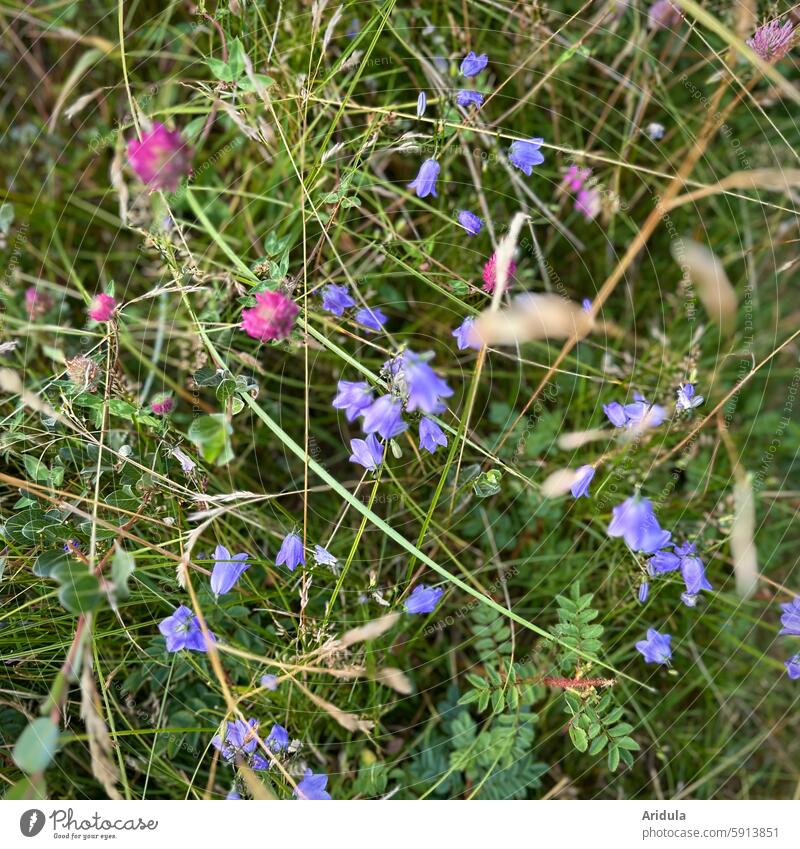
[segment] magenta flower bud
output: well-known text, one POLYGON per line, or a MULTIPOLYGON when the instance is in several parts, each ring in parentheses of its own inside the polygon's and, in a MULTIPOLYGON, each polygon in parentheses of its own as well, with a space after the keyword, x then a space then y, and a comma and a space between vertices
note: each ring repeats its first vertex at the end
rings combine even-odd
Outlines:
POLYGON ((747 40, 746 44, 765 61, 771 63, 776 62, 783 58, 790 50, 794 36, 794 27, 791 21, 787 20, 783 25, 777 19, 769 22, 756 29, 753 37, 747 40))
MULTIPOLYGON (((484 283, 483 290, 488 293, 492 293, 495 287, 497 278, 496 257, 496 252, 490 258, 485 265, 483 271, 483 277, 484 283)), ((507 289, 511 284, 511 280, 516 272, 517 266, 513 259, 509 263, 507 289)))
POLYGON ((178 130, 170 131, 162 124, 156 122, 150 131, 145 132, 140 140, 133 138, 128 141, 127 151, 129 163, 139 179, 153 191, 159 190, 176 191, 181 178, 190 175, 193 152, 191 148, 183 139, 178 130))
POLYGON ((150 408, 152 412, 158 415, 165 415, 172 411, 174 404, 172 397, 168 396, 161 396, 151 401, 150 408))
POLYGON ((298 305, 277 290, 255 293, 256 306, 250 309, 243 309, 242 314, 242 327, 248 335, 263 342, 287 338, 291 332, 295 318, 299 311, 298 305))
POLYGON ((33 319, 46 313, 53 305, 53 298, 46 292, 39 292, 34 285, 26 289, 25 296, 25 307, 30 319, 33 319))
POLYGON ((113 316, 117 306, 115 298, 109 295, 102 293, 98 293, 93 299, 88 310, 89 317, 98 322, 107 322, 111 320, 113 316))

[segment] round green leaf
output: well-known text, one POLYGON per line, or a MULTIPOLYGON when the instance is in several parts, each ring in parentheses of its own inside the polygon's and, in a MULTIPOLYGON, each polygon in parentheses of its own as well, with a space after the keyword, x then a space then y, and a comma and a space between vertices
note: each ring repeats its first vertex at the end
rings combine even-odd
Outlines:
POLYGON ((20 769, 27 773, 34 773, 43 771, 51 762, 57 750, 59 733, 58 726, 48 717, 40 717, 30 723, 24 730, 17 741, 13 751, 13 760, 20 769))

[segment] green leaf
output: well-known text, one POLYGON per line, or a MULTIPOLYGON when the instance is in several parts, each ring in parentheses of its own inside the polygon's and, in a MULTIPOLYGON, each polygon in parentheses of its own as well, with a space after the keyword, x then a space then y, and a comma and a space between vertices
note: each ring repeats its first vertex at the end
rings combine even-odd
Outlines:
POLYGON ((24 730, 16 742, 12 755, 14 761, 20 769, 27 773, 35 773, 43 771, 50 763, 55 755, 58 747, 59 728, 49 717, 41 717, 32 721, 24 730))
MULTIPOLYGON (((248 76, 238 80, 237 86, 241 92, 251 92, 256 90, 256 87, 248 76)), ((264 88, 268 88, 273 85, 275 81, 272 77, 262 74, 253 74, 253 76, 258 83, 264 88)))
POLYGON ((33 567, 34 574, 40 577, 51 577, 54 569, 60 566, 69 560, 67 553, 60 549, 55 549, 46 551, 39 555, 33 567))
POLYGON ((640 748, 639 744, 632 738, 627 736, 621 738, 614 741, 616 746, 617 746, 621 749, 632 751, 638 751, 640 748))
POLYGON ((473 484, 473 490, 476 496, 480 498, 486 498, 501 492, 500 482, 502 478, 502 473, 498 470, 492 469, 480 475, 473 484))
POLYGON ((613 773, 618 767, 620 758, 620 754, 619 750, 616 745, 609 747, 607 762, 608 762, 608 767, 613 773))
POLYGON ((223 414, 211 414, 195 419, 189 428, 188 437, 198 448, 205 461, 210 462, 215 462, 219 465, 226 465, 233 457, 233 453, 230 443, 231 426, 223 414))
POLYGON ((26 454, 23 459, 27 474, 32 479, 37 482, 47 482, 50 477, 50 472, 46 465, 38 458, 32 455, 26 454))
POLYGON ((99 582, 96 576, 88 573, 75 576, 73 580, 63 584, 58 593, 59 600, 64 608, 68 611, 77 614, 83 614, 93 611, 99 604, 102 597, 99 582))
POLYGON ((114 585, 115 595, 117 600, 125 600, 129 595, 128 580, 135 570, 135 558, 121 546, 117 545, 112 559, 111 568, 111 577, 114 585))
POLYGON ((220 81, 229 82, 234 80, 233 73, 227 63, 221 60, 213 58, 210 58, 205 60, 214 77, 220 81))
POLYGON ((228 45, 229 49, 227 65, 231 75, 231 80, 238 80, 245 72, 244 51, 240 39, 235 37, 228 45))
POLYGON ((6 800, 45 800, 47 791, 44 776, 40 775, 35 778, 31 777, 26 777, 18 781, 7 790, 3 798, 6 800))
POLYGON ((605 747, 607 743, 607 739, 604 735, 594 739, 589 749, 589 755, 595 755, 602 751, 605 747))
POLYGON ((626 735, 633 730, 633 726, 628 723, 621 723, 617 725, 609 731, 609 736, 613 738, 614 737, 621 737, 626 735))
POLYGON ((588 747, 588 738, 585 731, 584 731, 573 723, 569 728, 569 735, 576 749, 581 752, 585 752, 588 747))

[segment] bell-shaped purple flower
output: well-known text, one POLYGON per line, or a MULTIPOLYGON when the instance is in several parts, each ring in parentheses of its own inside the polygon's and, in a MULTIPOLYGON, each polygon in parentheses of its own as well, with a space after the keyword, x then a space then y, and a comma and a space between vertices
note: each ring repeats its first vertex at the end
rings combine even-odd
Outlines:
POLYGON ((286 536, 283 540, 276 559, 276 566, 286 565, 290 572, 294 571, 298 565, 305 565, 305 558, 302 540, 297 533, 292 532, 286 536))
POLYGON ((223 595, 230 591, 236 583, 241 575, 250 565, 245 561, 250 557, 246 552, 233 555, 222 545, 217 545, 214 555, 214 564, 210 580, 211 591, 217 596, 223 595))
POLYGON ((643 655, 646 662, 669 665, 671 658, 671 649, 670 647, 671 635, 667 634, 662 634, 650 627, 647 631, 647 639, 636 643, 634 647, 643 655))
POLYGON ((484 54, 476 55, 474 51, 470 51, 463 59, 460 68, 460 74, 465 77, 471 77, 475 76, 483 70, 488 65, 488 55, 484 54))
POLYGON ((666 411, 660 405, 654 404, 649 404, 643 396, 639 393, 634 393, 634 402, 623 406, 627 422, 628 427, 637 427, 641 428, 650 427, 657 427, 663 422, 666 417, 666 411))
POLYGON ((470 331, 475 319, 471 316, 467 316, 459 327, 452 331, 452 335, 456 340, 458 350, 464 350, 475 346, 471 344, 470 337, 470 331))
POLYGON ((704 400, 703 396, 696 395, 694 386, 689 383, 685 384, 681 383, 677 391, 676 409, 687 411, 692 409, 702 404, 704 400))
POLYGON ((260 685, 269 691, 273 691, 277 690, 278 686, 278 677, 273 674, 263 674, 260 679, 260 685))
POLYGON ((439 425, 434 421, 426 417, 422 417, 419 423, 419 442, 420 448, 426 450, 431 454, 435 453, 438 447, 446 447, 448 443, 447 437, 439 425))
POLYGON ((649 595, 649 584, 646 580, 639 586, 638 597, 638 601, 643 604, 646 602, 649 595))
POLYGON ((519 140, 512 143, 509 152, 509 161, 517 168, 522 171, 529 177, 532 172, 532 168, 544 162, 544 157, 539 148, 543 142, 543 138, 533 138, 528 140, 519 140))
POLYGON ((350 442, 350 446, 352 453, 349 460, 362 466, 368 470, 373 472, 382 464, 385 447, 378 442, 374 434, 371 434, 365 439, 352 438, 350 442))
POLYGON ((325 774, 314 774, 310 769, 306 769, 303 778, 297 784, 294 794, 299 800, 330 800, 331 796, 326 790, 328 778, 325 774))
POLYGON ((275 753, 286 750, 288 748, 290 740, 288 732, 284 727, 278 724, 274 724, 268 737, 265 742, 269 749, 275 753))
POLYGON ((330 284, 322 290, 323 299, 322 306, 324 310, 337 316, 341 317, 346 309, 354 306, 355 302, 349 292, 349 287, 345 285, 330 284))
POLYGON ((589 497, 589 488, 595 474, 595 468, 591 465, 585 465, 577 469, 575 479, 570 489, 571 493, 574 498, 585 497, 589 497))
POLYGON ((472 105, 476 106, 478 109, 483 104, 484 96, 479 92, 472 90, 461 90, 457 93, 456 100, 457 104, 462 107, 467 108, 472 105))
POLYGON ((800 636, 800 596, 791 602, 781 605, 784 612, 781 618, 782 629, 779 635, 787 635, 800 636))
POLYGON ((362 326, 372 331, 379 332, 388 319, 386 315, 378 308, 365 307, 358 310, 355 315, 355 320, 362 326))
POLYGON ((610 537, 623 537, 628 545, 632 550, 647 553, 653 553, 665 547, 670 540, 671 534, 661 528, 655 516, 651 502, 647 499, 634 496, 612 509, 612 518, 607 531, 610 537))
POLYGON ((681 558, 680 567, 681 574, 686 586, 686 591, 689 595, 696 596, 703 590, 712 590, 713 588, 706 578, 705 574, 703 561, 694 554, 687 554, 681 558))
POLYGON ((800 679, 800 654, 797 654, 785 661, 785 664, 789 678, 793 680, 800 679))
POLYGON ((438 604, 444 592, 443 588, 437 587, 431 587, 421 584, 416 586, 404 603, 405 611, 411 614, 427 614, 432 612, 438 604))
POLYGON ((461 210, 458 214, 458 221, 461 227, 470 235, 476 235, 481 232, 482 224, 482 220, 476 215, 470 211, 466 210, 461 210))
MULTIPOLYGON (((168 652, 176 652, 184 649, 201 652, 208 652, 207 640, 204 636, 198 619, 188 607, 180 604, 172 615, 161 622, 158 627, 160 632, 166 639, 166 647, 168 652)), ((210 642, 214 643, 216 639, 213 633, 209 632, 210 642)))
POLYGON ((681 558, 671 551, 665 549, 656 552, 648 561, 653 574, 665 574, 677 570, 680 566, 681 558))
POLYGON ((610 422, 617 428, 625 427, 627 424, 627 418, 623 406, 615 401, 608 404, 603 404, 603 409, 610 422))
POLYGON ((402 402, 389 395, 384 395, 377 399, 364 413, 362 425, 364 432, 368 434, 378 433, 383 439, 391 439, 405 431, 408 426, 402 419, 402 402))
POLYGON ((330 553, 327 549, 319 545, 314 545, 314 556, 315 562, 319 565, 335 566, 338 562, 337 558, 330 553))
POLYGON ((416 195, 420 198, 424 198, 430 195, 438 197, 436 190, 436 183, 440 169, 439 163, 434 158, 428 158, 420 167, 417 177, 412 183, 408 184, 408 188, 415 190, 416 195))
POLYGON ((433 414, 441 411, 442 407, 441 398, 450 397, 455 393, 443 379, 439 377, 426 360, 410 351, 403 353, 401 366, 408 393, 406 408, 409 412, 419 409, 424 413, 433 414))
POLYGON ((266 769, 268 765, 267 760, 257 752, 259 723, 256 719, 252 718, 246 722, 239 720, 227 722, 225 731, 223 735, 217 734, 212 738, 211 743, 228 763, 234 764, 243 761, 256 770, 266 769))
POLYGON ((425 91, 421 91, 418 96, 417 107, 417 116, 422 117, 426 110, 427 103, 427 99, 425 91))
POLYGON ((344 410, 348 421, 352 421, 363 413, 373 402, 372 391, 366 382, 339 381, 337 385, 338 393, 331 404, 335 408, 344 410))

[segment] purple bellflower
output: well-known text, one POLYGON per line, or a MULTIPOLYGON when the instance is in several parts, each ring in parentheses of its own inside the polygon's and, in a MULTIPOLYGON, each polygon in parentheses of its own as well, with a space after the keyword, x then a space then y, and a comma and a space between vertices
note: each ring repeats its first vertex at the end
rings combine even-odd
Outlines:
POLYGON ((294 794, 299 800, 330 800, 331 796, 326 790, 328 778, 325 774, 314 774, 310 769, 306 769, 304 776, 297 785, 294 794))
POLYGON ((589 497, 589 487, 596 471, 592 465, 584 465, 577 470, 575 479, 570 489, 572 496, 577 499, 583 496, 589 497))
POLYGON ((276 753, 287 749, 290 741, 288 731, 282 726, 278 724, 274 724, 269 735, 265 741, 267 746, 271 751, 276 753))
POLYGON ((781 618, 782 630, 778 633, 781 635, 787 635, 800 636, 800 596, 791 602, 781 605, 784 612, 781 618))
POLYGON ((427 99, 425 91, 421 91, 418 96, 417 105, 417 116, 422 117, 425 112, 427 104, 427 99))
POLYGON ((685 599, 682 595, 682 600, 689 606, 693 607, 697 595, 703 590, 712 590, 713 588, 706 578, 703 561, 696 554, 696 546, 693 542, 674 547, 674 551, 664 550, 657 551, 649 561, 649 565, 653 574, 663 574, 680 569, 686 587, 685 599))
POLYGON ((543 142, 543 138, 532 138, 528 140, 519 140, 512 143, 509 152, 509 160, 515 167, 524 172, 526 176, 530 176, 532 172, 532 168, 544 162, 544 156, 540 151, 540 147, 543 142))
POLYGON ((635 648, 643 655, 646 662, 669 665, 671 658, 671 649, 670 647, 671 635, 667 634, 662 634, 650 627, 647 631, 647 639, 636 643, 635 648))
POLYGON ((377 432, 384 440, 393 438, 406 430, 408 426, 402 419, 402 405, 401 401, 388 394, 380 397, 364 412, 362 426, 365 433, 370 434, 377 432))
POLYGON ((483 104, 484 96, 479 92, 472 90, 460 90, 457 94, 456 101, 459 106, 466 108, 472 105, 476 106, 478 109, 483 104))
POLYGON ((351 422, 365 411, 373 402, 372 391, 366 382, 339 381, 337 385, 338 393, 332 403, 333 408, 345 410, 347 420, 351 422))
POLYGON ((439 163, 434 158, 428 158, 421 166, 415 180, 406 187, 413 189, 419 198, 424 198, 430 195, 438 197, 436 190, 436 183, 440 169, 439 163))
POLYGON ((410 351, 404 351, 400 365, 408 393, 406 408, 409 412, 419 409, 424 413, 433 414, 442 411, 442 403, 440 399, 452 396, 454 392, 443 379, 438 376, 425 359, 410 351))
POLYGON ((447 437, 439 425, 431 419, 426 417, 422 417, 419 423, 419 442, 420 448, 434 454, 439 446, 444 447, 448 445, 447 437))
POLYGON ((705 397, 695 394, 695 389, 693 385, 689 383, 685 384, 681 383, 677 391, 677 395, 676 408, 679 410, 688 411, 698 406, 703 403, 705 397))
POLYGON ((380 444, 374 434, 369 434, 365 440, 355 438, 350 440, 350 446, 352 453, 349 460, 362 466, 368 470, 374 472, 383 463, 384 446, 380 444))
MULTIPOLYGON (((176 652, 184 649, 201 652, 207 652, 208 647, 198 619, 188 607, 180 604, 171 616, 163 620, 159 625, 159 631, 166 639, 166 647, 168 652, 176 652)), ((216 641, 215 635, 209 631, 211 643, 216 641)))
POLYGON ((278 686, 278 677, 273 674, 266 674, 261 677, 260 681, 260 685, 269 691, 273 691, 277 690, 278 686))
POLYGON ((648 597, 649 593, 649 584, 646 580, 639 586, 638 597, 638 601, 643 604, 645 603, 648 597))
POLYGON ((217 597, 228 593, 236 583, 241 575, 250 566, 246 561, 250 555, 246 553, 241 553, 233 555, 222 545, 217 545, 214 555, 214 565, 210 580, 211 589, 217 597))
POLYGON ((427 614, 432 612, 437 606, 444 592, 443 588, 437 587, 431 587, 421 584, 416 586, 404 603, 405 611, 411 614, 427 614))
POLYGON ((475 55, 474 51, 470 51, 463 59, 460 68, 460 74, 465 77, 473 77, 485 69, 488 63, 488 54, 475 55))
POLYGON ((476 235, 480 233, 482 226, 482 220, 476 215, 470 211, 466 210, 461 210, 458 214, 457 218, 460 225, 469 235, 476 235))
POLYGON ((470 331, 475 319, 471 316, 467 316, 460 326, 454 330, 453 330, 451 335, 455 338, 458 350, 463 350, 474 347, 470 342, 470 331))
POLYGON ((322 290, 323 299, 322 304, 322 308, 326 311, 340 317, 344 314, 345 309, 355 306, 355 302, 349 292, 349 287, 345 285, 330 284, 322 290))
POLYGON ((800 679, 800 654, 797 654, 785 661, 785 664, 789 678, 793 680, 800 679))
POLYGON ((297 533, 292 532, 284 538, 278 553, 276 560, 276 566, 286 565, 290 572, 294 571, 299 564, 305 566, 305 558, 302 541, 300 537, 297 533))
POLYGON ((659 405, 649 403, 638 391, 634 396, 634 402, 622 405, 615 401, 602 406, 607 417, 615 427, 621 428, 648 427, 657 427, 666 419, 666 411, 659 405))
POLYGON ((314 556, 315 562, 319 565, 335 566, 338 562, 337 558, 330 553, 327 549, 319 545, 314 545, 314 556))
POLYGON ((243 761, 256 770, 266 769, 268 765, 267 759, 257 752, 258 744, 258 721, 252 718, 246 722, 238 720, 227 722, 227 726, 223 736, 217 734, 212 738, 211 743, 228 763, 234 764, 243 761))
POLYGON ((358 310, 355 315, 355 319, 357 323, 366 328, 373 331, 378 332, 382 329, 387 320, 387 316, 378 308, 365 307, 358 310))
POLYGON ((653 510, 652 504, 648 499, 635 496, 612 508, 612 518, 607 531, 610 537, 623 537, 628 546, 633 550, 651 554, 663 548, 669 543, 671 534, 661 528, 653 510))

